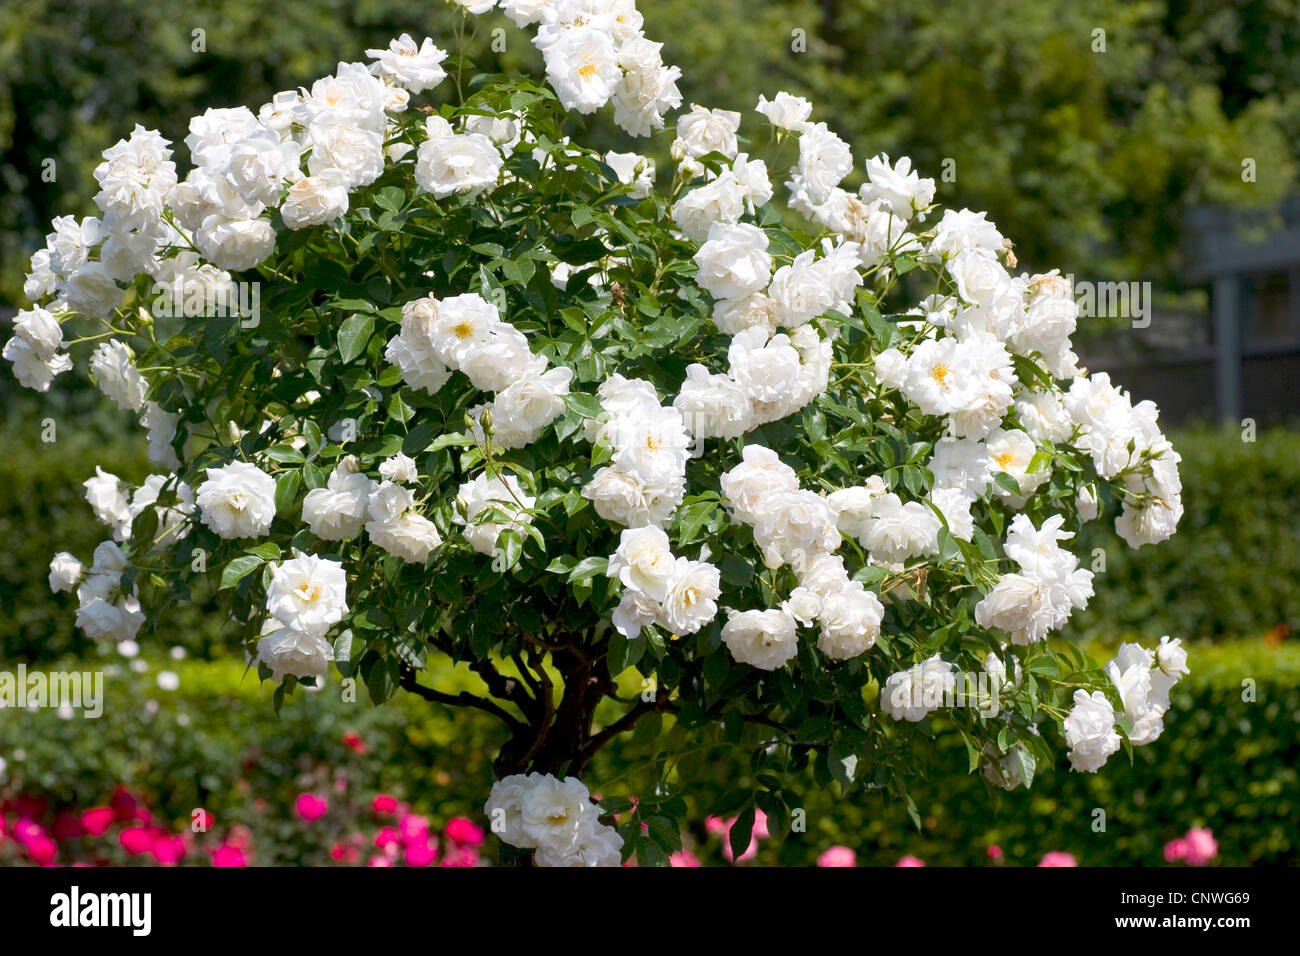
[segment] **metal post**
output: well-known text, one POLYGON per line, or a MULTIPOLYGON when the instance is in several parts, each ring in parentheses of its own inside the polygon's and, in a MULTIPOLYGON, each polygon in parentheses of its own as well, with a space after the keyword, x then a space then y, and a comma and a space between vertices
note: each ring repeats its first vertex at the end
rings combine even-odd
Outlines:
POLYGON ((1240 327, 1241 283, 1237 275, 1229 273, 1216 276, 1213 283, 1212 298, 1216 359, 1215 372, 1217 407, 1220 419, 1226 422, 1240 423, 1242 409, 1241 392, 1241 331, 1240 327))

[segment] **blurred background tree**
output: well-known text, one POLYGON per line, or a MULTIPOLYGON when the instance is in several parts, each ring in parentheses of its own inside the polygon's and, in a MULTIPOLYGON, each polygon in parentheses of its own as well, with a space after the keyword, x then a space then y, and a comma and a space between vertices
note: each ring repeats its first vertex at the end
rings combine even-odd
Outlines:
MULTIPOLYGON (((1269 207, 1295 189, 1297 170, 1292 145, 1300 133, 1300 0, 979 0, 912 0, 657 0, 643 4, 648 34, 664 42, 667 59, 683 66, 685 99, 749 112, 754 89, 805 94, 863 158, 879 152, 911 155, 924 174, 940 178, 946 166, 954 175, 939 185, 942 203, 989 210, 1030 268, 1060 265, 1082 274, 1161 279, 1178 265, 1183 211, 1206 201, 1238 207, 1269 207), (1243 183, 1241 163, 1253 158, 1257 181, 1243 183)), ((93 171, 102 150, 141 122, 181 144, 189 117, 211 106, 258 105, 278 90, 305 84, 404 31, 432 36, 448 48, 459 12, 444 3, 409 0, 288 0, 266 5, 228 0, 9 0, 0 13, 0 305, 19 305, 22 271, 55 214, 92 212, 93 171), (41 178, 46 159, 56 160, 54 183, 41 178)), ((471 54, 478 69, 538 64, 525 35, 499 14, 480 19, 471 54), (491 43, 494 27, 505 27, 504 42, 491 43)))

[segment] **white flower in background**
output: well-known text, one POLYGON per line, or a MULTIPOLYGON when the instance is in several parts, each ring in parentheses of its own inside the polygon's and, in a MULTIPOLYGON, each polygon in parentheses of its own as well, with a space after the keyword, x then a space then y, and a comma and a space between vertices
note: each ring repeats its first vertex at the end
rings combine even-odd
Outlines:
POLYGON ((760 291, 767 286, 771 273, 772 258, 767 252, 768 238, 763 230, 751 224, 733 224, 718 222, 711 226, 707 240, 696 253, 694 259, 699 267, 697 283, 717 299, 739 299, 760 291))
MULTIPOLYGON (((1050 471, 1044 468, 1034 472, 1028 470, 1037 451, 1034 441, 1023 431, 1016 429, 1009 430, 998 428, 989 433, 985 441, 985 448, 993 463, 993 473, 1002 472, 1013 478, 1018 486, 1021 500, 1050 478, 1050 471)), ((995 493, 1015 501, 1017 496, 995 483, 995 493)))
POLYGON ((100 466, 96 466, 96 476, 85 481, 83 485, 86 490, 85 496, 97 519, 111 529, 113 537, 116 541, 125 541, 130 533, 132 518, 127 486, 122 480, 115 475, 105 472, 100 466))
POLYGON ((930 494, 930 501, 939 509, 947 523, 949 532, 956 538, 967 541, 973 541, 974 521, 971 511, 972 500, 964 493, 957 488, 937 488, 930 494))
POLYGON ((426 37, 418 46, 409 34, 404 33, 399 37, 391 41, 387 49, 368 49, 365 54, 377 61, 370 67, 376 74, 412 93, 421 93, 438 85, 447 75, 441 64, 449 54, 435 46, 431 38, 426 37))
MULTIPOLYGON (((219 268, 234 271, 241 271, 254 268, 272 255, 275 249, 276 235, 274 227, 269 220, 261 218, 227 218, 217 214, 206 217, 194 235, 195 244, 206 259, 219 268)), ((288 226, 290 214, 282 211, 288 226)), ((346 203, 335 215, 346 211, 346 203)), ((341 194, 346 200, 346 190, 341 194)))
POLYGON ((1171 639, 1167 636, 1162 636, 1158 646, 1155 650, 1155 665, 1151 675, 1152 692, 1157 698, 1167 702, 1172 688, 1182 677, 1190 672, 1187 663, 1188 655, 1186 649, 1182 647, 1180 638, 1171 639))
POLYGON ((225 176, 228 185, 247 202, 253 205, 277 206, 280 202, 283 184, 302 178, 299 166, 301 147, 295 140, 283 138, 276 130, 264 129, 232 146, 228 169, 225 176))
POLYGON ((765 609, 730 613, 721 633, 722 640, 735 660, 762 670, 777 670, 796 655, 798 647, 795 618, 781 609, 765 609))
POLYGON ((498 0, 450 0, 453 4, 462 8, 469 14, 479 15, 487 12, 493 8, 496 4, 498 0))
POLYGON ((541 20, 544 11, 549 7, 555 4, 558 0, 499 0, 501 10, 512 20, 517 27, 526 27, 534 24, 541 20))
POLYGON ((836 551, 842 542, 837 526, 837 512, 825 497, 808 490, 797 489, 774 492, 758 501, 753 526, 755 543, 762 551, 766 565, 771 568, 795 563, 814 553, 836 551))
POLYGON ((272 573, 267 592, 266 611, 286 627, 321 637, 335 624, 339 622, 348 609, 346 601, 346 575, 340 562, 311 555, 302 555, 271 566, 272 573))
POLYGON ((993 462, 983 441, 943 437, 935 445, 933 455, 927 466, 934 476, 936 489, 946 487, 960 490, 973 500, 982 494, 992 479, 993 462))
POLYGON ((74 589, 81 579, 84 569, 82 563, 74 556, 68 552, 58 552, 51 561, 49 575, 49 585, 52 592, 70 591, 74 589))
POLYGON ((376 486, 375 482, 359 471, 355 457, 347 456, 337 464, 324 487, 308 491, 303 501, 302 518, 317 537, 330 541, 350 539, 358 536, 368 515, 368 501, 376 486))
POLYGON ((774 99, 770 101, 760 94, 756 111, 765 116, 774 126, 790 132, 799 133, 803 131, 807 124, 812 112, 812 104, 807 100, 783 91, 777 93, 774 99))
POLYGON ((636 153, 611 151, 605 154, 605 162, 616 172, 621 183, 633 187, 629 194, 632 199, 644 199, 653 191, 655 176, 655 164, 654 160, 636 153))
POLYGON ((747 209, 751 215, 755 214, 758 208, 769 202, 774 194, 765 162, 761 160, 750 160, 749 154, 741 152, 737 155, 733 164, 732 172, 744 198, 747 209))
POLYGON ((865 535, 870 526, 874 500, 888 491, 883 481, 879 476, 871 476, 864 485, 834 491, 827 496, 828 503, 837 514, 837 526, 844 536, 859 538, 865 535))
POLYGON ((684 491, 684 484, 658 485, 646 482, 636 475, 606 465, 597 471, 590 482, 582 488, 581 494, 592 501, 597 514, 604 520, 630 527, 636 527, 647 524, 662 527, 668 523, 684 491))
POLYGON ((390 481, 409 484, 415 482, 418 478, 418 469, 414 460, 402 453, 398 454, 381 462, 378 469, 381 476, 390 481))
POLYGON ((968 209, 957 210, 947 209, 936 226, 934 236, 930 243, 929 252, 932 257, 943 259, 951 258, 964 251, 979 250, 995 254, 1000 253, 1004 247, 1005 240, 994 224, 988 221, 984 212, 974 212, 968 209))
POLYGON ((937 654, 910 668, 890 675, 881 689, 880 704, 883 711, 895 719, 916 722, 942 707, 955 691, 956 679, 952 664, 944 661, 937 654))
POLYGON ((1065 740, 1069 750, 1069 758, 1073 771, 1095 772, 1105 763, 1109 756, 1119 750, 1122 741, 1114 728, 1115 716, 1113 707, 1102 692, 1096 690, 1090 694, 1082 689, 1076 689, 1073 700, 1074 704, 1064 722, 1065 740))
POLYGON ((221 538, 229 539, 260 537, 268 531, 275 514, 275 480, 256 466, 245 462, 233 462, 226 466, 206 469, 207 479, 197 488, 196 499, 203 523, 221 538))
POLYGON ((536 504, 536 497, 526 494, 515 475, 508 474, 503 477, 492 477, 481 475, 459 487, 458 499, 464 502, 464 514, 458 509, 453 518, 456 523, 464 526, 463 535, 473 548, 480 553, 495 556, 501 553, 498 544, 499 535, 508 529, 522 534, 525 525, 531 524, 533 518, 523 512, 536 504), (475 521, 489 509, 493 509, 489 516, 493 520, 475 521))
POLYGON ((433 522, 411 510, 407 510, 395 517, 384 521, 371 521, 366 524, 366 532, 377 546, 409 563, 423 564, 431 552, 442 543, 441 534, 433 522))
POLYGON ((155 402, 147 402, 140 423, 146 428, 149 445, 148 454, 150 462, 173 471, 179 468, 180 461, 172 446, 180 416, 176 413, 168 412, 155 402))
POLYGON ((290 187, 281 207, 281 212, 285 225, 290 229, 296 230, 333 221, 347 212, 349 207, 346 174, 336 168, 325 168, 318 174, 300 179, 290 187))
POLYGON ((57 319, 47 310, 37 307, 30 310, 21 310, 14 318, 15 335, 5 344, 3 357, 12 363, 14 374, 22 386, 45 392, 55 376, 72 368, 71 357, 58 351, 63 345, 62 332, 57 319))
POLYGON ((635 639, 643 628, 658 621, 661 610, 659 603, 644 592, 636 589, 626 589, 623 594, 619 604, 611 615, 611 622, 617 631, 630 640, 635 639))
POLYGON ((330 662, 335 659, 333 646, 327 638, 285 626, 274 618, 267 618, 257 645, 257 659, 271 669, 272 679, 278 682, 288 675, 298 678, 321 678, 327 673, 330 662))
POLYGON ((1081 489, 1076 496, 1075 505, 1079 512, 1080 521, 1085 522, 1092 521, 1098 516, 1099 510, 1098 494, 1095 485, 1088 485, 1081 489))
POLYGON ((1169 705, 1168 699, 1152 692, 1152 668, 1155 661, 1154 654, 1136 644, 1121 644, 1116 656, 1106 665, 1105 670, 1120 696, 1130 727, 1128 737, 1133 745, 1145 745, 1157 739, 1163 731, 1163 716, 1169 705))
POLYGON ((716 109, 711 110, 693 103, 691 111, 678 118, 676 143, 680 143, 686 156, 697 159, 713 152, 720 153, 729 160, 734 160, 738 150, 737 135, 741 118, 738 112, 716 109))
POLYGON ((144 409, 149 385, 134 364, 134 354, 125 344, 115 339, 111 339, 98 345, 90 359, 90 369, 100 389, 123 410, 138 412, 144 409))

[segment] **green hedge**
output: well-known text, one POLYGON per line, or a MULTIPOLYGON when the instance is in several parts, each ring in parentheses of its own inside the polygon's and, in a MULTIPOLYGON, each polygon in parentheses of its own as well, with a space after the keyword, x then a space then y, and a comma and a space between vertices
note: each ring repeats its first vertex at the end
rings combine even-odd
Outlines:
POLYGON ((1133 551, 1102 522, 1088 526, 1080 541, 1085 566, 1090 566, 1092 548, 1106 548, 1106 571, 1096 580, 1096 597, 1072 623, 1078 632, 1102 635, 1133 633, 1155 638, 1165 634, 1193 637, 1249 636, 1283 625, 1292 633, 1300 631, 1300 432, 1279 427, 1259 432, 1256 442, 1243 441, 1241 428, 1213 429, 1202 427, 1177 430, 1171 437, 1182 458, 1185 513, 1176 535, 1167 542, 1133 551))
MULTIPOLYGON (((788 782, 805 795, 806 831, 763 841, 757 863, 809 866, 831 844, 851 846, 862 864, 891 865, 908 853, 935 865, 982 864, 989 844, 1001 846, 1009 863, 1034 864, 1049 850, 1069 851, 1084 865, 1157 865, 1165 843, 1195 826, 1209 826, 1220 841, 1220 864, 1300 863, 1300 743, 1300 647, 1253 640, 1194 647, 1191 674, 1175 691, 1165 734, 1156 744, 1115 755, 1097 775, 1069 773, 1063 753, 1055 768, 1043 768, 1031 791, 989 792, 980 774, 969 774, 964 743, 935 720, 933 773, 911 790, 922 822, 919 832, 903 804, 878 792, 821 787, 809 779, 788 782), (1255 701, 1242 700, 1244 679, 1255 680, 1255 701), (1095 809, 1105 810, 1106 831, 1093 832, 1095 809)), ((288 699, 277 718, 269 691, 235 661, 153 661, 147 673, 135 673, 113 654, 80 665, 118 668, 106 678, 108 702, 103 718, 62 718, 53 710, 5 712, 0 720, 0 754, 8 763, 9 788, 49 795, 54 804, 83 808, 103 801, 119 781, 144 795, 162 817, 180 822, 201 805, 224 823, 243 822, 291 847, 297 828, 290 811, 297 793, 319 788, 330 772, 346 772, 352 782, 406 799, 438 823, 461 814, 478 820, 492 778, 490 764, 502 733, 493 719, 476 712, 455 712, 401 695, 395 704, 379 708, 341 700, 338 684, 288 699), (155 682, 158 669, 175 670, 180 689, 165 692, 155 682), (342 742, 344 732, 356 732, 367 744, 366 754, 353 754, 342 742)), ((684 793, 691 823, 685 841, 705 863, 722 863, 720 839, 703 822, 727 792, 754 785, 749 766, 728 756, 738 751, 721 743, 698 754, 695 782, 684 793)), ((654 737, 628 734, 599 755, 587 778, 608 795, 634 794, 654 777, 654 737)), ((437 674, 437 686, 454 691, 479 686, 462 668, 437 674)), ((623 678, 629 693, 639 684, 630 671, 623 678)))

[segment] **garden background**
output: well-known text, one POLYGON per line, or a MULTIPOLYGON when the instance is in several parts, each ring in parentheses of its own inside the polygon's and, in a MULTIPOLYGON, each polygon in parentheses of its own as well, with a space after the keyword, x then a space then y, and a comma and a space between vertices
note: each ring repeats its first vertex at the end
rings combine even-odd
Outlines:
MULTIPOLYGON (((685 101, 749 111, 746 89, 807 95, 860 155, 905 154, 936 180, 951 159, 956 180, 939 180, 939 203, 990 210, 1026 270, 1067 263, 1081 276, 1153 283, 1160 317, 1208 310, 1208 290, 1187 276, 1197 210, 1251 211, 1263 226, 1298 188, 1300 2, 1074 2, 807 0, 642 0, 648 33, 664 40, 666 58, 683 66, 685 101)), ((234 631, 199 605, 174 612, 134 649, 92 645, 74 630, 68 595, 51 595, 46 578, 54 551, 89 552, 103 535, 81 493, 92 460, 133 482, 149 474, 143 432, 86 384, 64 379, 46 396, 24 391, 0 374, 0 669, 104 670, 107 702, 98 720, 46 710, 0 710, 0 863, 27 862, 48 851, 19 822, 39 820, 61 863, 76 859, 153 862, 362 863, 406 843, 398 821, 411 809, 443 836, 438 859, 405 862, 472 862, 487 791, 499 729, 488 717, 411 699, 383 708, 340 700, 336 685, 288 700, 279 715, 241 656, 234 631), (120 834, 144 819, 183 839, 138 844, 120 834), (56 421, 57 441, 42 442, 43 419, 56 421)), ((1105 528, 1094 528, 1078 553, 1105 556, 1095 599, 1060 639, 1082 641, 1101 660, 1121 641, 1175 635, 1191 645, 1191 676, 1177 686, 1163 738, 1093 775, 1068 773, 1063 759, 1025 792, 995 793, 969 768, 964 743, 936 720, 932 775, 913 792, 917 814, 876 792, 808 778, 793 785, 805 792, 806 831, 759 840, 754 863, 810 864, 834 844, 854 849, 860 864, 893 864, 907 854, 930 864, 1037 863, 1048 851, 1067 851, 1083 865, 1161 864, 1165 845, 1194 827, 1213 830, 1219 865, 1300 861, 1300 643, 1300 399, 1270 406, 1257 431, 1239 420, 1166 422, 1182 459, 1186 514, 1173 540, 1133 552, 1105 528)), ((17 0, 0 9, 0 321, 21 305, 22 272, 54 214, 89 214, 98 153, 138 123, 161 130, 184 156, 185 122, 208 107, 261 103, 407 31, 449 45, 455 10, 429 0, 283 0, 275 5, 216 0, 17 0), (41 178, 47 158, 56 160, 54 182, 41 178)), ((724 864, 723 838, 706 819, 751 770, 728 760, 726 746, 706 744, 688 758, 702 776, 688 798, 695 858, 724 864)), ((479 68, 537 68, 526 38, 503 18, 483 20, 470 49, 479 68), (492 26, 505 27, 505 51, 493 50, 492 26)), ((649 720, 600 754, 598 778, 631 793, 654 732, 672 728, 649 720)), ((1077 339, 1085 359, 1129 332, 1119 318, 1082 319, 1077 339)), ((1300 337, 1300 262, 1283 306, 1300 337)), ((1150 397, 1140 368, 1116 376, 1138 399, 1150 397)), ((471 688, 477 679, 448 665, 438 686, 471 688)))

